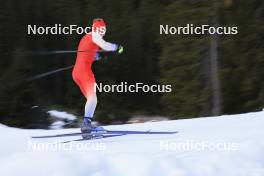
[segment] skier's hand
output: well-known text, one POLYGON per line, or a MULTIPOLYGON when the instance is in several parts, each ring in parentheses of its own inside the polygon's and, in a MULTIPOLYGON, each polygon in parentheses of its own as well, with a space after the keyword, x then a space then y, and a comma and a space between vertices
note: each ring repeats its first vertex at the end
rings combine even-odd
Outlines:
POLYGON ((94 57, 94 61, 99 61, 101 58, 102 60, 102 58, 98 52, 97 51, 94 57))
POLYGON ((119 45, 117 48, 116 52, 119 54, 122 54, 124 50, 123 46, 119 45))

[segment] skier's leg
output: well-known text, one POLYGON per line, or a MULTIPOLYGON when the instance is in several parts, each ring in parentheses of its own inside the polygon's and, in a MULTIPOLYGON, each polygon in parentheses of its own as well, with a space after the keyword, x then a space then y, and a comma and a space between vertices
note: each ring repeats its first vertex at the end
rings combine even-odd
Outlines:
POLYGON ((86 93, 85 97, 87 98, 86 105, 85 103, 85 108, 84 117, 87 118, 93 118, 94 112, 97 104, 97 100, 96 93, 94 90, 95 80, 93 74, 86 76, 86 80, 83 80, 82 85, 82 86, 86 93))
POLYGON ((76 80, 78 81, 76 82, 80 89, 83 95, 87 98, 87 93, 85 87, 84 89, 84 85, 83 87, 82 84, 80 80, 76 80))
POLYGON ((85 95, 87 99, 85 106, 85 110, 84 114, 83 123, 81 129, 82 133, 86 133, 82 135, 84 137, 82 138, 87 138, 91 137, 89 134, 90 131, 96 127, 93 127, 91 123, 95 110, 97 103, 97 98, 96 94, 94 90, 94 84, 95 82, 93 74, 91 76, 90 74, 87 80, 83 79, 81 85, 82 85, 82 89, 84 89, 87 94, 85 95))
POLYGON ((85 113, 84 117, 89 118, 93 118, 94 113, 96 108, 97 102, 97 98, 96 93, 91 94, 93 95, 87 97, 87 100, 85 106, 85 110, 84 115, 85 113))
POLYGON ((72 76, 73 79, 76 84, 77 84, 81 91, 83 95, 87 98, 87 93, 84 85, 85 85, 81 78, 82 78, 80 75, 80 73, 76 71, 73 71, 72 76))
POLYGON ((94 95, 90 96, 87 97, 87 101, 85 105, 85 111, 84 113, 85 115, 83 119, 83 123, 81 128, 81 132, 86 134, 82 134, 82 137, 85 139, 91 138, 90 134, 88 133, 92 130, 96 128, 96 127, 92 125, 92 118, 94 114, 95 109, 97 104, 97 98, 95 92, 94 95))

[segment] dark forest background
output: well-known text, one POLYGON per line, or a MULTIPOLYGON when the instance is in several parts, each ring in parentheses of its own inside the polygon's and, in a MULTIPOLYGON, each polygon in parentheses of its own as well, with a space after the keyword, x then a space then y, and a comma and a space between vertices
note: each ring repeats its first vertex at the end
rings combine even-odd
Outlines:
POLYGON ((72 54, 43 55, 31 53, 29 51, 73 50, 77 48, 81 35, 27 35, 27 25, 53 26, 55 24, 69 25, 90 26, 93 18, 104 18, 108 25, 105 40, 124 45, 125 51, 121 56, 116 54, 107 55, 107 59, 96 62, 93 67, 97 81, 107 84, 126 82, 130 83, 141 82, 148 84, 172 84, 173 92, 164 94, 144 93, 133 94, 129 93, 104 93, 98 94, 98 105, 95 116, 101 123, 124 122, 135 114, 168 116, 172 119, 188 118, 215 115, 240 113, 261 110, 264 105, 264 0, 173 0, 132 0, 128 1, 106 0, 13 0, 5 1, 1 0, 0 13, 0 123, 27 128, 45 127, 48 123, 46 111, 52 109, 62 110, 73 113, 82 117, 85 100, 71 78, 71 70, 64 71, 33 81, 25 81, 36 75, 42 73, 74 64, 76 55, 72 54), (215 36, 203 35, 199 36, 191 35, 159 35, 159 24, 167 24, 175 26, 184 26, 189 23, 200 25, 205 24, 225 26, 238 26, 240 32, 236 35, 227 35, 215 36), (213 69, 212 57, 216 57, 218 61, 219 98, 217 107, 214 107, 214 89, 212 85, 213 69), (215 50, 211 50, 214 41, 215 50), (219 108, 215 113, 213 108, 219 108))

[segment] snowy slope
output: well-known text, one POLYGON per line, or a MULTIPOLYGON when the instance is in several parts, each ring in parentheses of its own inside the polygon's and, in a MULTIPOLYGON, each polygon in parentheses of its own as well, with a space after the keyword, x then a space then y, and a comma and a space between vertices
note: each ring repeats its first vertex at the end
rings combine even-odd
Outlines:
MULTIPOLYGON (((75 142, 64 144, 54 144, 61 142, 56 139, 31 139, 31 136, 73 132, 78 132, 78 129, 56 130, 25 130, 7 127, 0 124, 0 137, 1 141, 0 150, 0 175, 5 176, 74 176, 141 176, 145 175, 156 176, 248 176, 264 176, 264 112, 258 112, 246 114, 227 116, 159 122, 125 125, 108 126, 104 128, 119 130, 141 130, 178 131, 178 134, 168 135, 131 135, 108 138, 91 141, 75 142), (35 149, 33 146, 39 146, 35 149)), ((64 141, 72 139, 77 139, 80 137, 66 137, 59 140, 64 141)))

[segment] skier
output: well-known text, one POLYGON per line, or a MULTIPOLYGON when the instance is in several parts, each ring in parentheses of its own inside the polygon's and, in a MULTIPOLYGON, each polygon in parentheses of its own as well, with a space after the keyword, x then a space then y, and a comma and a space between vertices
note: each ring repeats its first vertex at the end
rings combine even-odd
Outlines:
POLYGON ((94 61, 100 59, 99 52, 98 54, 99 48, 106 51, 115 51, 120 55, 123 51, 123 46, 107 42, 103 38, 106 32, 106 25, 103 19, 94 19, 91 32, 82 37, 78 47, 78 51, 85 51, 83 52, 78 52, 75 64, 73 69, 72 76, 74 81, 79 87, 82 93, 87 99, 84 110, 84 114, 83 121, 81 127, 81 132, 86 134, 83 134, 83 138, 87 138, 91 130, 95 128, 91 123, 93 118, 97 103, 97 98, 95 90, 95 80, 94 75, 91 68, 94 61))

